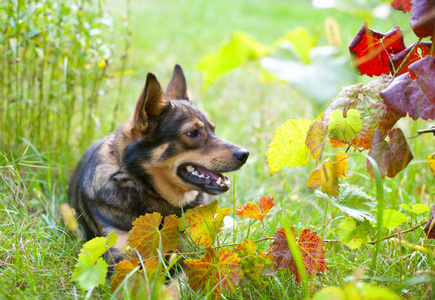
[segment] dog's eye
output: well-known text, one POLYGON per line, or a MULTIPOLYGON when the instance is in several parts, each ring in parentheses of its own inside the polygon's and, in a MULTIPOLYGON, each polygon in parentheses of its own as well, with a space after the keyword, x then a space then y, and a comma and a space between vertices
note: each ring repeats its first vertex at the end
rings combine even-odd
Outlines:
POLYGON ((198 129, 194 129, 196 130, 193 130, 187 133, 187 136, 194 138, 194 137, 198 137, 200 134, 199 130, 198 129))

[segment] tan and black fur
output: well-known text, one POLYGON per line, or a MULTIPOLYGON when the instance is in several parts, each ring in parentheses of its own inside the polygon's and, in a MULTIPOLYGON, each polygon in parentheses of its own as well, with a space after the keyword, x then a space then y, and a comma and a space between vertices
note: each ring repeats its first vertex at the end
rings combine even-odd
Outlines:
POLYGON ((163 92, 155 76, 149 73, 142 93, 136 103, 133 114, 127 122, 119 127, 117 131, 90 146, 79 162, 69 185, 69 199, 77 213, 79 221, 85 229, 87 239, 99 236, 104 236, 113 231, 119 235, 118 243, 110 251, 115 261, 122 259, 125 246, 134 220, 145 213, 159 212, 164 216, 171 214, 181 214, 181 207, 185 210, 208 202, 208 194, 216 195, 228 190, 229 180, 220 173, 237 170, 247 161, 248 151, 218 137, 214 133, 215 126, 202 112, 195 108, 189 100, 185 78, 181 67, 176 65, 167 89, 163 92))

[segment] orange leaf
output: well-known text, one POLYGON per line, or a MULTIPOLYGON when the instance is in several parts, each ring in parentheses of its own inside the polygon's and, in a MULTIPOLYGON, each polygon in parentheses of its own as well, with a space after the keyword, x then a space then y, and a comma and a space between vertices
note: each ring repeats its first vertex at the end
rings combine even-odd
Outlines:
POLYGON ((216 236, 219 231, 223 225, 223 218, 233 209, 229 208, 221 208, 218 204, 217 199, 211 203, 205 206, 201 206, 190 209, 185 213, 184 218, 187 226, 186 231, 197 245, 205 245, 209 246, 213 243, 216 236))
POLYGON ((165 216, 163 227, 159 230, 163 218, 159 213, 155 212, 156 213, 143 215, 136 219, 133 223, 133 228, 129 231, 130 236, 128 240, 129 245, 137 249, 144 259, 149 258, 158 254, 158 248, 162 252, 175 249, 179 239, 178 230, 178 217, 174 215, 165 216))
POLYGON ((188 259, 184 261, 187 266, 188 283, 193 290, 198 291, 202 290, 208 292, 212 292, 215 299, 220 298, 220 289, 225 290, 235 291, 240 279, 244 278, 241 268, 239 256, 228 249, 223 249, 216 253, 214 251, 210 246, 205 249, 205 254, 199 259, 188 259))
MULTIPOLYGON (((148 285, 145 279, 144 269, 148 277, 148 282, 152 281, 154 277, 157 273, 159 263, 157 259, 151 259, 143 262, 144 270, 138 269, 136 273, 132 275, 128 282, 129 283, 128 287, 132 294, 134 295, 140 292, 142 286, 148 285)), ((136 258, 132 258, 129 260, 124 260, 115 265, 114 269, 115 273, 111 279, 111 291, 114 292, 128 274, 132 272, 139 264, 138 260, 136 258)), ((165 277, 164 273, 160 272, 158 276, 163 281, 165 277)))
POLYGON ((259 209, 257 204, 251 202, 247 202, 244 206, 238 205, 238 210, 234 213, 236 214, 246 218, 250 218, 262 221, 265 215, 269 212, 271 208, 275 205, 273 201, 274 197, 264 196, 260 199, 260 209, 259 209))
POLYGON ((317 162, 321 157, 326 139, 328 136, 328 132, 326 124, 321 121, 314 121, 311 125, 305 141, 305 143, 310 153, 317 162))
POLYGON ((136 268, 138 264, 138 260, 134 258, 131 258, 131 260, 124 260, 115 265, 114 269, 115 273, 112 277, 111 280, 111 291, 114 292, 122 281, 123 281, 126 276, 136 268))
POLYGON ((339 185, 338 178, 345 177, 348 168, 347 157, 341 150, 335 155, 333 163, 328 159, 321 165, 314 170, 311 174, 307 184, 307 188, 311 189, 315 189, 321 186, 322 188, 322 192, 326 193, 332 196, 338 197, 339 193, 339 185))

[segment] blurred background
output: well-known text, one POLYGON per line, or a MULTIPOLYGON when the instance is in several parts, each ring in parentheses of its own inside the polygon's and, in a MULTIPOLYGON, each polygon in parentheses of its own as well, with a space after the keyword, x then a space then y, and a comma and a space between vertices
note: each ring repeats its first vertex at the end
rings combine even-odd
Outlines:
MULTIPOLYGON (((0 290, 3 295, 65 295, 70 298, 77 291, 70 282, 71 269, 80 244, 79 236, 67 233, 58 209, 61 203, 67 202, 66 191, 69 178, 80 156, 90 144, 113 131, 128 119, 144 85, 147 72, 154 73, 165 89, 175 64, 180 64, 185 72, 193 103, 208 114, 217 126, 216 134, 248 149, 251 155, 246 166, 231 176, 233 186, 230 192, 218 197, 222 206, 233 207, 237 204, 253 201, 266 194, 275 196, 280 213, 273 226, 303 226, 319 224, 325 218, 313 193, 305 188, 309 174, 316 166, 313 160, 308 167, 286 169, 271 176, 265 155, 276 128, 289 119, 315 119, 322 113, 342 87, 359 82, 367 83, 371 78, 358 76, 352 68, 348 47, 363 23, 368 22, 369 27, 383 33, 398 25, 402 28, 407 47, 417 40, 408 25, 409 15, 391 9, 390 1, 372 0, 225 0, 215 1, 193 0, 109 0, 105 1, 77 0, 45 1, 1 0, 0 87, 0 219, 4 220, 0 226, 0 290)), ((409 142, 415 158, 408 170, 403 172, 394 180, 386 179, 389 205, 395 208, 400 201, 430 203, 434 190, 429 183, 432 177, 431 171, 422 168, 423 160, 434 151, 432 136, 409 142)), ((361 155, 350 162, 348 181, 373 192, 373 184, 365 171, 365 158, 361 155)), ((350 264, 344 255, 332 264, 338 269, 330 280, 335 283, 351 273, 363 262, 355 258, 355 265, 350 264)), ((399 123, 408 138, 415 135, 416 129, 431 127, 427 122, 413 122, 405 118, 399 123)), ((333 238, 338 224, 333 223, 325 236, 333 238)), ((371 254, 358 255, 362 260, 371 254)))

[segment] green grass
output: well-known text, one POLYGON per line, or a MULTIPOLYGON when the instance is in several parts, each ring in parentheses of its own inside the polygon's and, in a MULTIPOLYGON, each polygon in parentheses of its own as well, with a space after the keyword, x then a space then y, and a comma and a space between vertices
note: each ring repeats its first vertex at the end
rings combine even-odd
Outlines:
MULTIPOLYGON (((65 1, 60 14, 64 17, 62 30, 50 28, 49 12, 58 8, 53 2, 46 1, 47 12, 36 9, 37 19, 23 19, 20 38, 34 28, 45 28, 47 36, 38 35, 15 55, 9 41, 17 35, 9 25, 10 19, 3 10, 0 14, 3 23, 3 41, 0 48, 2 54, 0 132, 0 298, 48 298, 71 299, 86 295, 71 280, 72 270, 82 243, 79 237, 66 231, 59 214, 59 205, 67 201, 66 192, 68 180, 79 157, 90 143, 108 134, 114 127, 126 121, 143 86, 147 72, 153 72, 165 87, 176 62, 183 67, 195 105, 206 111, 217 126, 217 134, 248 149, 251 154, 246 166, 232 176, 233 191, 218 197, 222 207, 235 207, 248 201, 257 201, 262 195, 273 195, 277 205, 267 218, 265 228, 269 237, 281 226, 292 225, 298 230, 309 228, 321 233, 325 217, 332 220, 324 230, 324 239, 337 240, 338 225, 345 215, 326 205, 305 188, 310 172, 317 166, 312 162, 307 166, 282 170, 271 177, 265 155, 275 129, 288 119, 306 118, 312 120, 321 112, 321 108, 313 106, 302 93, 288 85, 271 85, 259 82, 255 62, 229 73, 204 92, 200 91, 202 79, 195 66, 201 56, 215 51, 230 38, 233 30, 243 30, 264 44, 271 43, 286 32, 300 26, 309 28, 312 32, 323 31, 325 17, 335 17, 342 28, 343 53, 365 20, 336 10, 313 10, 308 1, 186 1, 148 1, 130 0, 127 19, 131 35, 126 33, 122 18, 126 13, 125 2, 112 0, 106 3, 82 1, 89 10, 77 25, 78 12, 65 1), (114 30, 101 33, 101 44, 89 36, 80 44, 75 42, 76 30, 85 30, 101 13, 101 9, 107 9, 114 18, 114 30), (137 74, 106 80, 101 78, 103 73, 110 76, 123 70, 134 70, 137 74), (104 44, 111 48, 108 70, 97 67, 106 51, 104 44), (37 57, 45 42, 52 50, 44 63, 37 57), (124 36, 130 41, 126 65, 121 58, 125 45, 124 36)), ((432 292, 433 256, 388 240, 381 243, 375 266, 372 270, 375 247, 370 245, 353 250, 337 242, 326 242, 327 271, 310 280, 307 289, 301 288, 287 271, 278 271, 275 277, 265 277, 270 285, 265 289, 245 288, 232 295, 226 294, 227 299, 294 299, 307 297, 322 287, 343 285, 356 272, 363 272, 365 281, 393 287, 415 277, 428 276, 429 282, 410 284, 398 293, 406 299, 431 298, 432 292)), ((384 202, 387 208, 399 209, 401 203, 423 203, 430 205, 434 196, 433 176, 426 164, 426 156, 434 151, 433 137, 427 135, 408 141, 415 157, 410 166, 395 178, 383 181, 384 202)), ((368 177, 363 154, 356 154, 351 161, 345 182, 361 187, 371 196, 376 196, 376 182, 368 177)), ((236 216, 237 225, 222 235, 231 244, 247 238, 254 240, 264 236, 260 222, 247 222, 236 216)), ((396 12, 393 19, 372 21, 372 27, 384 33, 398 22, 405 29, 407 16, 396 12)), ((402 236, 407 241, 433 250, 434 243, 426 239, 421 228, 402 236)), ((428 127, 432 124, 404 119, 399 124, 407 137, 415 135, 416 129, 428 127)), ((428 214, 410 217, 410 222, 399 228, 405 230, 428 218, 428 214)), ((93 292, 93 298, 108 299, 110 294, 107 287, 102 287, 93 292)), ((407 44, 413 43, 412 32, 404 29, 407 44)), ((260 242, 257 246, 260 251, 266 250, 268 242, 260 242)), ((325 35, 321 33, 319 44, 326 43, 325 35)), ((395 232, 383 230, 381 235, 386 236, 395 232)))

